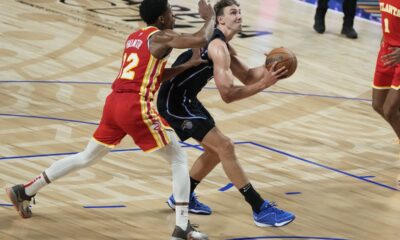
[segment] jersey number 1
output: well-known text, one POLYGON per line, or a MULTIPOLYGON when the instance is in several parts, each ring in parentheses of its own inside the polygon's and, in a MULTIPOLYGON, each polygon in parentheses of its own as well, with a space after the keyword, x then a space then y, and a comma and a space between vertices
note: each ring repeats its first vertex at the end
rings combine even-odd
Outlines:
POLYGON ((125 53, 124 55, 123 62, 122 66, 124 66, 127 61, 128 63, 122 70, 121 79, 132 80, 134 79, 135 73, 133 70, 134 68, 138 66, 139 62, 139 58, 137 53, 131 53, 127 58, 125 53))
POLYGON ((384 20, 384 32, 386 33, 390 33, 389 24, 389 20, 390 19, 386 18, 384 20))

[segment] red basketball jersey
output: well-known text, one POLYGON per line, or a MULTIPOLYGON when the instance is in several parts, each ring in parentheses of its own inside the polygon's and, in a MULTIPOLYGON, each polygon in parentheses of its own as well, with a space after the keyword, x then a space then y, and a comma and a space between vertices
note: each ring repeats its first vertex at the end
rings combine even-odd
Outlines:
POLYGON ((139 30, 131 34, 128 38, 126 42, 120 71, 112 86, 113 90, 117 92, 120 91, 126 91, 138 93, 142 97, 142 101, 148 102, 153 100, 155 92, 157 91, 160 85, 160 79, 165 67, 168 58, 162 59, 157 59, 151 55, 149 48, 148 40, 152 34, 156 33, 159 30, 155 27, 150 26, 139 30))
POLYGON ((380 6, 381 16, 383 35, 384 42, 392 46, 400 46, 400 0, 380 0, 380 6))

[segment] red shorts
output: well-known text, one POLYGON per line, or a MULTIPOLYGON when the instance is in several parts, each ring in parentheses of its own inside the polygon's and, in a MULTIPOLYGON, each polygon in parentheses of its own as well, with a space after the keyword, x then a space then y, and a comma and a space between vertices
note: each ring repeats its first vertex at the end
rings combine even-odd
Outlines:
POLYGON ((161 117, 159 115, 154 106, 153 102, 144 101, 143 97, 137 93, 131 92, 120 93, 112 92, 107 98, 104 106, 102 118, 98 127, 93 136, 95 140, 108 146, 113 147, 119 143, 127 134, 131 136, 136 144, 145 152, 157 150, 167 145, 170 141, 166 132, 166 129, 170 129, 168 123, 161 117))
POLYGON ((389 53, 390 53, 389 47, 391 46, 386 43, 382 43, 378 56, 377 60, 375 73, 374 77, 373 88, 378 89, 388 89, 392 88, 397 90, 400 89, 400 64, 396 64, 395 66, 384 66, 382 59, 382 55, 383 56, 389 53))

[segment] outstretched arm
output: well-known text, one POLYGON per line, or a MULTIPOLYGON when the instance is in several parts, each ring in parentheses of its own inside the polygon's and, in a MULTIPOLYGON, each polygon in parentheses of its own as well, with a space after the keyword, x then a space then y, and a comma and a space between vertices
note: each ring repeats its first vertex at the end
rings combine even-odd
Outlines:
POLYGON ((200 30, 192 34, 181 34, 169 29, 164 30, 157 33, 152 36, 150 43, 150 50, 153 56, 161 58, 172 48, 177 48, 181 49, 188 48, 199 48, 205 46, 212 36, 214 28, 215 20, 215 14, 213 9, 211 5, 206 3, 205 0, 199 0, 199 13, 202 18, 206 21, 203 26, 200 30))
MULTIPOLYGON (((276 83, 279 77, 283 76, 287 70, 281 68, 276 71, 270 71, 265 68, 263 70, 263 75, 260 80, 250 84, 243 86, 234 86, 233 76, 230 68, 231 64, 231 59, 230 54, 225 42, 219 39, 215 39, 209 44, 208 51, 209 55, 212 60, 214 64, 214 79, 220 94, 224 102, 228 103, 245 98, 251 96, 276 83)), ((271 69, 274 69, 276 63, 275 62, 271 69)))

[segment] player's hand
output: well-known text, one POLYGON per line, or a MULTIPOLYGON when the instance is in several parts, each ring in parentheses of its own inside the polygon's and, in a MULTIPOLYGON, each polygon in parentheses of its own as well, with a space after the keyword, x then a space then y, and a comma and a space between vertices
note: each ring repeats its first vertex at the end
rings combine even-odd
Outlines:
POLYGON ((288 71, 284 66, 276 70, 274 70, 277 63, 278 62, 274 62, 271 67, 270 69, 265 68, 264 71, 264 75, 261 81, 264 85, 264 89, 273 85, 285 75, 288 71))
POLYGON ((198 5, 198 11, 201 18, 207 21, 208 20, 210 20, 215 14, 214 10, 210 3, 206 3, 206 1, 204 0, 199 0, 198 5))
POLYGON ((191 67, 198 66, 200 64, 209 62, 208 61, 201 58, 200 49, 198 48, 194 48, 196 49, 192 49, 192 56, 187 63, 188 66, 191 67))
POLYGON ((393 66, 397 64, 400 64, 400 47, 389 47, 389 50, 393 51, 383 56, 382 57, 382 61, 383 61, 385 66, 393 66))

